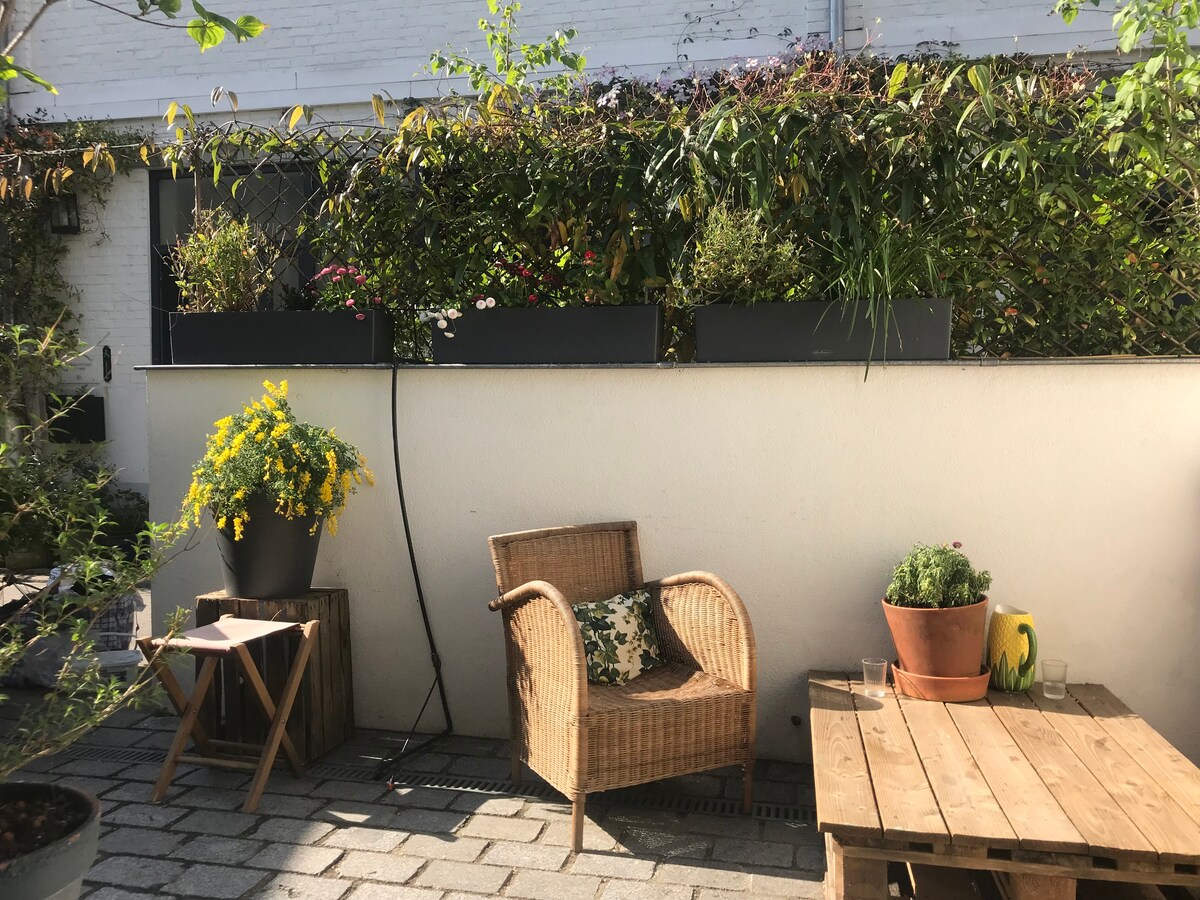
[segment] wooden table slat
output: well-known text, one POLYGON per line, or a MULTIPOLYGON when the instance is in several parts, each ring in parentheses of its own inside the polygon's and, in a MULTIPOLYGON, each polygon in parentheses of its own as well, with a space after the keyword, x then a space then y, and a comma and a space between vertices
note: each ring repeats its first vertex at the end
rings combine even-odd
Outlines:
POLYGON ((1019 846, 1017 837, 955 726, 944 704, 900 697, 900 706, 953 843, 957 845, 1008 848, 1019 846))
POLYGON ((850 683, 879 813, 885 838, 948 844, 950 836, 897 699, 889 688, 884 698, 865 697, 861 683, 850 683))
POLYGON ((1150 842, 1123 812, 1115 806, 1107 791, 1026 695, 992 692, 988 697, 998 717, 1058 803, 1096 854, 1129 858, 1154 859, 1158 856, 1150 842))
POLYGON ((1070 685, 1070 693, 1099 724, 1156 782, 1167 793, 1200 825, 1200 769, 1146 722, 1101 684, 1070 685))
POLYGON ((814 774, 819 831, 835 829, 839 834, 880 837, 882 831, 864 750, 846 677, 813 672, 809 677, 810 715, 813 740, 814 774))
POLYGON ((967 703, 949 704, 945 707, 1013 829, 1022 849, 1072 853, 1088 853, 1087 842, 1054 798, 986 700, 967 703))
POLYGON ((1060 700, 1051 700, 1044 697, 1039 683, 1028 694, 1049 722, 1094 775, 1165 860, 1188 863, 1200 863, 1200 831, 1195 822, 1170 796, 1072 696, 1060 700))

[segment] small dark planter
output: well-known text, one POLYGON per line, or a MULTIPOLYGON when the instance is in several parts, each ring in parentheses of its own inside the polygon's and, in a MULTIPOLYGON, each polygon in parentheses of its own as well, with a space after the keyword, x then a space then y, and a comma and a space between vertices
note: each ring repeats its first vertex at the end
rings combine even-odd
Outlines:
POLYGON ((454 338, 433 334, 433 358, 436 363, 469 364, 552 364, 653 363, 658 361, 662 337, 663 311, 660 305, 630 305, 545 308, 499 308, 467 311, 451 323, 454 338))
POLYGON ((306 595, 310 589, 323 523, 312 517, 288 519, 276 512, 274 501, 259 495, 253 495, 246 506, 250 517, 244 528, 242 539, 235 542, 232 526, 216 531, 218 548, 221 556, 224 588, 228 596, 249 599, 285 599, 306 595), (318 525, 315 533, 309 534, 315 521, 318 525))
POLYGON ((860 305, 857 320, 841 303, 829 301, 804 301, 740 305, 718 304, 695 308, 696 354, 697 362, 762 362, 925 360, 949 359, 952 304, 948 299, 894 301, 886 338, 882 322, 875 334, 864 305, 860 305))
POLYGON ((177 364, 269 365, 308 364, 348 365, 392 362, 394 349, 393 324, 388 313, 377 310, 367 310, 360 321, 353 312, 307 311, 270 312, 172 313, 170 317, 172 363, 177 364))
POLYGON ((0 784, 0 806, 16 800, 43 800, 54 795, 68 795, 86 819, 66 836, 41 848, 0 865, 0 896, 7 900, 74 900, 80 895, 83 879, 95 859, 101 814, 99 804, 94 796, 79 790, 58 785, 23 782, 0 784))

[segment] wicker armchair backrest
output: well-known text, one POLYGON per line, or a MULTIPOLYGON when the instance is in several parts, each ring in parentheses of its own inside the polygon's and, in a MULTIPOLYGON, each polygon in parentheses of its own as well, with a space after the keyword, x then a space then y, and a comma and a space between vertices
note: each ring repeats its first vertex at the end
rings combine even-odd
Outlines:
POLYGON ((504 594, 532 580, 546 581, 558 589, 571 604, 604 600, 644 584, 635 521, 552 528, 493 536, 489 540, 499 593, 504 594))

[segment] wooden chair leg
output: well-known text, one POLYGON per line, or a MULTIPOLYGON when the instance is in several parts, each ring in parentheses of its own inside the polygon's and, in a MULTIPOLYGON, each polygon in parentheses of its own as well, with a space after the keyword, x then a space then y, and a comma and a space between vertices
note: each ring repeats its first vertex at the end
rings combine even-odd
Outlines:
POLYGON ((872 860, 844 856, 841 845, 831 835, 826 834, 826 857, 825 900, 887 900, 889 893, 886 861, 872 860))
POLYGON ((752 812, 753 794, 753 784, 755 765, 754 761, 751 761, 743 766, 743 781, 742 814, 748 815, 752 812))
MULTIPOLYGON (((275 720, 277 709, 246 645, 239 645, 236 650, 238 660, 247 682, 266 719, 268 729, 275 720)), ((284 730, 281 740, 281 746, 293 772, 298 777, 303 774, 303 765, 291 739, 284 730)))
POLYGON ((280 745, 286 738, 286 725, 313 648, 319 622, 313 619, 301 627, 302 634, 285 687, 276 708, 275 714, 253 778, 242 811, 249 813, 256 810, 269 777, 280 745))
POLYGON ((578 793, 572 802, 571 839, 572 852, 579 853, 583 848, 583 834, 585 819, 585 813, 586 793, 578 793))
MULTIPOLYGON (((152 802, 161 802, 174 776, 178 759, 182 755, 193 730, 198 725, 197 720, 203 701, 213 680, 218 661, 217 657, 207 657, 202 665, 193 693, 182 712, 181 721, 168 752, 151 797, 152 802)), ((169 672, 164 663, 162 669, 169 672)), ((181 691, 175 681, 175 689, 181 691)))
MULTIPOLYGON (((142 638, 136 642, 149 663, 151 671, 163 687, 172 705, 180 717, 184 716, 188 703, 188 699, 170 667, 158 654, 151 638, 142 638)), ((198 747, 204 755, 209 753, 207 733, 198 719, 192 729, 192 737, 198 747)))

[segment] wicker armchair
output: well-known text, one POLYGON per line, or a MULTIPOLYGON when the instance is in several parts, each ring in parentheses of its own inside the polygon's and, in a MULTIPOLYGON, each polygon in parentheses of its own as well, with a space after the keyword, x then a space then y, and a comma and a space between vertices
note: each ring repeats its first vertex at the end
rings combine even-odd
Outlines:
POLYGON ((755 643, 749 620, 738 594, 716 575, 695 571, 644 584, 635 522, 625 522, 544 529, 490 537, 489 541, 500 595, 489 607, 503 614, 511 724, 513 779, 519 782, 522 761, 573 801, 572 841, 575 852, 581 849, 586 794, 731 765, 744 767, 743 808, 750 812, 755 744, 755 643), (643 586, 650 592, 660 651, 669 663, 651 669, 620 687, 587 684, 583 642, 570 604, 606 599, 643 586))

